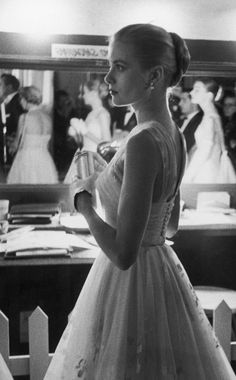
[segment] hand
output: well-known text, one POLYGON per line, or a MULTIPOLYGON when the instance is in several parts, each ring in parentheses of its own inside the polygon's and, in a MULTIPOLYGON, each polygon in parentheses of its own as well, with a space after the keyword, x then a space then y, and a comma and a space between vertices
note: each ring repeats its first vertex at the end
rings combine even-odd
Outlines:
POLYGON ((84 190, 80 192, 75 194, 74 200, 74 204, 77 211, 84 215, 84 216, 91 212, 92 208, 93 208, 92 195, 86 191, 84 190))
POLYGON ((75 176, 70 188, 71 195, 74 200, 74 203, 75 207, 79 212, 84 213, 91 209, 93 205, 93 199, 95 199, 95 183, 98 176, 98 175, 99 174, 95 173, 85 179, 80 179, 79 180, 77 176, 75 176), (87 193, 86 195, 83 193, 87 193))

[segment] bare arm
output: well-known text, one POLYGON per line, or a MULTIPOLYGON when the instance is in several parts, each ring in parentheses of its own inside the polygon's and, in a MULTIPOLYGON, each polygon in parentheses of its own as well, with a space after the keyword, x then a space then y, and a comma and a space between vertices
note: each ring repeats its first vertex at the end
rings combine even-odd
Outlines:
POLYGON ((128 269, 135 261, 141 244, 148 220, 150 212, 153 194, 153 188, 156 177, 159 171, 159 163, 161 162, 160 153, 152 139, 146 131, 144 131, 129 140, 127 144, 127 150, 124 171, 124 175, 119 204, 118 211, 118 216, 117 229, 113 228, 100 219, 93 209, 90 200, 91 196, 87 193, 82 193, 76 202, 78 210, 83 213, 89 225, 90 230, 100 247, 115 265, 124 270, 128 269))

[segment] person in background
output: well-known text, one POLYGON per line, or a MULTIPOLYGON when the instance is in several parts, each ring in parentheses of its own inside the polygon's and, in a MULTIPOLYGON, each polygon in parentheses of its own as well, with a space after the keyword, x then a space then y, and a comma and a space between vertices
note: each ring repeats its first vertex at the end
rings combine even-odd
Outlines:
POLYGON ((203 118, 195 133, 196 148, 195 149, 188 164, 183 180, 186 183, 236 183, 236 174, 231 161, 229 157, 225 146, 224 135, 220 116, 215 105, 215 100, 217 98, 219 87, 213 79, 209 78, 203 78, 195 81, 191 94, 192 102, 199 105, 203 111, 203 118))
POLYGON ((191 101, 191 97, 189 92, 187 91, 183 91, 180 95, 180 99, 179 106, 181 110, 181 112, 184 117, 183 122, 180 128, 184 135, 186 143, 187 154, 189 155, 190 151, 192 150, 195 145, 195 140, 194 135, 196 130, 202 119, 203 115, 202 111, 199 108, 197 104, 195 104, 191 101))
POLYGON ((85 180, 76 179, 71 187, 75 207, 86 219, 91 232, 102 250, 92 266, 45 376, 44 380, 80 379, 95 380, 165 380, 169 379, 194 380, 234 380, 235 376, 228 360, 216 337, 190 283, 185 271, 172 248, 165 241, 166 237, 171 237, 177 230, 179 214, 179 188, 185 165, 184 137, 172 120, 167 102, 167 89, 177 84, 187 69, 189 62, 189 53, 185 42, 176 34, 150 24, 127 25, 116 33, 110 41, 109 50, 110 69, 105 79, 109 86, 113 102, 117 106, 133 105, 137 120, 137 125, 108 165, 104 163, 95 166, 96 172, 85 180), (94 202, 96 193, 99 193, 101 208, 95 208, 94 202))
POLYGON ((59 174, 63 178, 69 167, 75 152, 77 150, 78 146, 82 147, 82 138, 80 141, 76 141, 68 135, 68 130, 70 125, 70 121, 72 117, 77 117, 77 111, 74 105, 71 97, 67 91, 63 90, 58 90, 55 94, 54 102, 53 125, 53 155, 59 174))
POLYGON ((222 103, 223 103, 222 109, 223 113, 222 119, 223 121, 223 127, 224 131, 226 148, 227 148, 229 156, 231 159, 235 169, 236 171, 236 96, 233 91, 227 91, 229 92, 225 92, 222 103))
POLYGON ((11 144, 15 137, 17 129, 18 121, 20 116, 24 111, 21 105, 18 91, 20 86, 19 80, 12 74, 5 73, 0 76, 0 98, 3 103, 5 107, 6 121, 6 151, 7 153, 6 162, 4 162, 3 151, 3 131, 2 116, 1 114, 0 129, 0 159, 2 163, 10 165, 12 162, 12 156, 9 151, 11 144))
POLYGON ((89 112, 85 120, 76 118, 71 118, 71 125, 68 132, 71 136, 77 139, 80 134, 83 136, 83 150, 87 150, 95 152, 97 151, 97 147, 100 142, 107 141, 111 141, 111 133, 110 126, 111 120, 109 112, 103 105, 103 99, 102 95, 104 91, 103 84, 101 87, 101 83, 99 79, 94 79, 89 81, 84 85, 83 92, 83 96, 85 104, 91 106, 91 112, 89 112))
POLYGON ((26 112, 20 116, 16 136, 13 143, 12 143, 10 152, 15 157, 7 178, 7 183, 13 184, 50 184, 58 182, 58 177, 56 167, 48 148, 52 135, 52 122, 51 118, 41 105, 42 99, 40 90, 34 86, 26 86, 19 90, 21 105, 26 112))

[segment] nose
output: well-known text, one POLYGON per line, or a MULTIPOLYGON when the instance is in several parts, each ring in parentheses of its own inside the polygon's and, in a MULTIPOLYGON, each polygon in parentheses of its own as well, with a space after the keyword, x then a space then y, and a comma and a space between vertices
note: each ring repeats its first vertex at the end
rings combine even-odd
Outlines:
POLYGON ((113 76, 112 78, 111 68, 106 75, 104 79, 105 83, 109 85, 110 84, 113 82, 113 76))

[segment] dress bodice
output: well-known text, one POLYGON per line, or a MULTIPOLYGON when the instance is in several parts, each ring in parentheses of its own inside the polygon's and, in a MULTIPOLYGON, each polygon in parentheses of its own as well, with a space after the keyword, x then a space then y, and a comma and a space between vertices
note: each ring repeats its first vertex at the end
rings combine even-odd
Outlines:
POLYGON ((26 134, 25 133, 24 138, 20 145, 20 149, 27 149, 25 148, 32 149, 48 149, 48 145, 51 138, 51 135, 49 134, 42 135, 36 134, 26 134))
MULTIPOLYGON (((173 139, 164 128, 158 122, 149 122, 135 127, 131 132, 128 138, 131 138, 134 134, 138 133, 145 128, 153 137, 160 148, 162 153, 163 170, 162 187, 161 195, 158 201, 152 203, 149 219, 142 245, 162 245, 165 240, 166 231, 168 223, 174 203, 175 198, 181 178, 178 177, 178 172, 176 156, 173 152, 176 148, 173 139)), ((99 175, 97 182, 97 186, 100 204, 105 213, 104 218, 106 222, 115 228, 116 227, 118 206, 123 177, 124 163, 127 139, 104 171, 99 175)), ((181 169, 183 173, 184 168, 181 169)))

